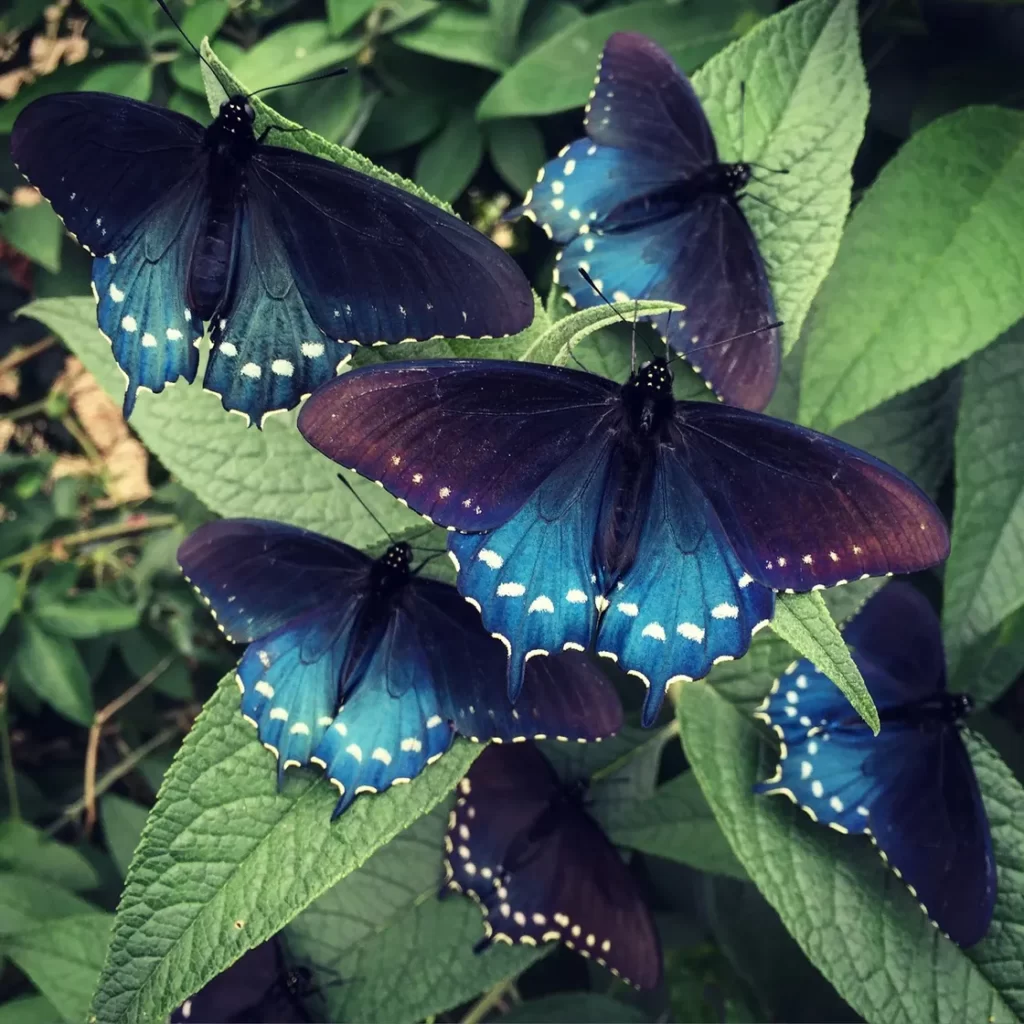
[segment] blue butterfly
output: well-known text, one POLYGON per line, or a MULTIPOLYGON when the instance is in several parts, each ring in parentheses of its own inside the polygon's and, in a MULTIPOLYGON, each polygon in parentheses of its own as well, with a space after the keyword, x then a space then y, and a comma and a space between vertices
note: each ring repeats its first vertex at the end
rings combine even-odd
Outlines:
POLYGON ((485 938, 476 946, 478 952, 495 942, 535 946, 557 940, 607 968, 625 981, 643 989, 656 988, 662 977, 662 958, 658 935, 650 912, 631 873, 601 827, 588 815, 583 802, 584 786, 565 786, 536 745, 487 747, 459 784, 456 804, 444 842, 446 888, 467 894, 479 905, 484 916, 485 938))
POLYGON ((280 781, 289 766, 317 765, 340 792, 335 818, 362 792, 374 793, 414 777, 448 750, 456 732, 475 741, 552 737, 585 741, 609 736, 620 728, 622 712, 613 687, 585 656, 561 658, 535 668, 518 709, 506 699, 503 649, 481 629, 479 619, 451 586, 416 575, 410 568, 411 548, 405 543, 394 544, 377 561, 342 543, 302 529, 262 520, 228 519, 200 526, 181 546, 177 556, 183 572, 209 606, 230 641, 248 645, 238 667, 242 715, 258 729, 260 740, 278 757, 280 781))
POLYGON ((99 325, 128 380, 123 413, 130 416, 140 387, 157 393, 183 375, 189 383, 196 377, 204 321, 210 321, 213 346, 203 385, 221 396, 224 407, 260 424, 270 412, 291 408, 349 361, 354 346, 444 336, 501 336, 519 332, 533 320, 532 289, 513 259, 472 227, 412 194, 356 171, 298 151, 268 145, 254 133, 254 110, 244 95, 231 96, 208 128, 176 112, 103 92, 47 95, 29 104, 17 118, 10 140, 15 165, 41 190, 82 245, 94 256, 92 278, 99 325))
POLYGON ((937 926, 962 947, 973 945, 985 935, 991 920, 996 894, 996 871, 988 822, 971 761, 959 733, 958 722, 973 706, 970 697, 946 691, 945 662, 938 618, 922 595, 909 585, 893 583, 872 599, 844 631, 883 725, 876 738, 831 681, 806 660, 795 662, 777 682, 756 715, 773 727, 782 742, 778 770, 773 778, 754 787, 758 793, 785 794, 814 819, 841 832, 866 833, 937 926))
POLYGON ((590 373, 523 362, 448 360, 364 368, 332 381, 309 399, 299 417, 299 429, 311 444, 335 461, 378 482, 413 509, 451 530, 448 547, 459 569, 458 587, 509 649, 509 694, 515 700, 529 659, 551 651, 594 649, 649 685, 643 723, 653 723, 668 685, 678 679, 703 678, 715 662, 744 655, 753 634, 773 617, 775 591, 808 591, 867 576, 911 571, 935 564, 948 556, 948 530, 939 510, 908 478, 866 453, 822 434, 756 413, 707 402, 675 402, 669 368, 663 359, 644 364, 624 386, 590 373))
POLYGON ((619 32, 608 38, 584 121, 588 137, 575 141, 541 169, 536 185, 507 217, 527 216, 565 249, 557 257, 570 304, 590 307, 601 300, 575 270, 582 267, 614 301, 658 298, 686 305, 685 319, 657 316, 652 319, 666 340, 694 365, 721 399, 760 412, 768 403, 779 375, 780 351, 774 304, 764 264, 739 201, 751 177, 750 164, 721 162, 708 121, 688 79, 661 48, 641 34, 619 32))

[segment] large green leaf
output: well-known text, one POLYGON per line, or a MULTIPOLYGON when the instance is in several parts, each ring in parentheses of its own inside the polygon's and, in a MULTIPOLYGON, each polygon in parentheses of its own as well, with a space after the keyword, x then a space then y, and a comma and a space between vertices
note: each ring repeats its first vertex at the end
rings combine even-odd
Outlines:
POLYGON ((956 439, 956 503, 950 556, 946 567, 943 615, 947 658, 955 665, 964 646, 995 629, 1006 617, 1024 605, 1024 432, 1021 428, 1024 405, 1024 323, 1019 324, 998 341, 969 360, 965 374, 956 439))
POLYGON ((87 670, 73 642, 68 638, 50 633, 31 616, 23 615, 19 620, 20 638, 15 655, 15 666, 22 681, 35 693, 63 716, 80 725, 87 726, 91 723, 95 711, 87 670))
POLYGON ((267 36, 233 62, 232 75, 254 88, 264 89, 268 87, 288 84, 344 62, 357 53, 362 43, 357 39, 349 41, 335 41, 330 38, 326 21, 300 21, 291 23, 267 36))
POLYGON ((359 799, 333 824, 330 816, 338 794, 318 777, 307 775, 288 780, 283 792, 277 792, 274 761, 239 714, 234 674, 225 678, 186 739, 164 781, 132 863, 116 919, 109 954, 92 1008, 99 1023, 129 1020, 141 1024, 158 1020, 247 951, 274 934, 321 894, 365 863, 370 856, 449 792, 481 749, 462 741, 412 783, 359 799))
POLYGON ((37 995, 19 997, 9 1002, 0 1004, 0 1024, 52 1024, 59 1019, 59 1015, 55 1007, 45 997, 37 995))
POLYGON ((477 111, 480 120, 548 114, 583 106, 593 85, 594 71, 602 49, 609 35, 620 30, 642 32, 665 47, 686 71, 691 71, 735 36, 735 26, 744 5, 732 0, 716 3, 711 0, 675 4, 644 1, 614 8, 583 19, 574 20, 565 28, 531 50, 508 70, 483 98, 477 111))
POLYGON ((985 346, 1024 315, 1024 295, 1019 268, 1024 262, 1024 199, 1018 186, 1024 175, 1024 112, 977 106, 943 117, 914 134, 878 177, 852 215, 833 270, 817 298, 808 321, 800 409, 800 420, 827 430, 936 375, 985 346))
POLYGON ((964 648, 956 668, 951 674, 949 688, 955 692, 965 692, 971 695, 978 706, 985 706, 998 699, 1024 672, 1024 609, 1020 609, 1003 621, 997 629, 964 648))
POLYGON ((93 908, 84 900, 50 880, 45 880, 32 875, 0 871, 0 951, 2 951, 2 940, 21 931, 34 928, 45 920, 67 917, 89 912, 93 908))
POLYGON ((489 13, 449 0, 428 17, 395 34, 395 40, 404 47, 445 60, 475 65, 500 73, 507 67, 497 24, 489 13))
POLYGON ((326 985, 327 1019, 407 1024, 444 1012, 524 969, 549 949, 498 945, 479 956, 472 948, 484 935, 481 911, 467 898, 451 894, 443 900, 438 899, 442 842, 451 803, 447 802, 408 827, 358 869, 317 900, 290 924, 286 933, 290 952, 311 965, 317 978, 341 980, 342 984, 326 985))
POLYGON ((447 201, 453 201, 463 192, 472 179, 483 155, 483 135, 468 108, 452 111, 440 133, 423 147, 417 157, 415 176, 417 183, 433 194, 447 201))
POLYGON ((64 227, 49 203, 40 202, 33 206, 12 206, 0 218, 0 233, 7 242, 32 260, 54 273, 59 272, 61 252, 64 236, 64 227))
POLYGON ((23 971, 69 1024, 82 1024, 86 1017, 90 1000, 109 940, 111 915, 92 911, 87 913, 65 918, 57 925, 47 922, 9 937, 0 945, 0 949, 23 971))
POLYGON ((9 820, 0 827, 0 865, 3 869, 32 876, 75 891, 86 891, 99 886, 99 876, 89 860, 77 849, 51 839, 33 826, 23 821, 9 820))
POLYGON ((138 624, 140 612, 138 608, 123 601, 109 588, 84 591, 73 595, 62 595, 45 603, 36 603, 33 608, 33 616, 44 628, 55 634, 78 639, 95 637, 132 628, 138 624))
POLYGON ((496 168, 505 180, 519 195, 523 195, 532 185, 539 169, 545 161, 545 146, 543 137, 535 122, 528 118, 512 118, 490 122, 486 125, 489 155, 496 168))
POLYGON ((969 747, 990 820, 1000 891, 988 938, 964 952, 933 928, 913 899, 864 838, 840 834, 811 822, 804 813, 777 798, 754 796, 752 783, 771 774, 773 759, 753 722, 702 683, 684 684, 678 707, 684 746, 704 792, 737 857, 809 957, 855 1010, 873 1024, 960 1024, 965 1021, 1016 1022, 1024 1009, 1024 903, 1019 866, 1024 862, 1024 790, 987 744, 971 736, 969 747))

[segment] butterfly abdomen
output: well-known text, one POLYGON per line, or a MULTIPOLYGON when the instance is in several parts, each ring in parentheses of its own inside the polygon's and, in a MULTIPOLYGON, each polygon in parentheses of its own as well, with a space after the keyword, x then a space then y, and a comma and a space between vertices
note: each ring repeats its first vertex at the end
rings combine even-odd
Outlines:
POLYGON ((214 154, 210 161, 209 180, 210 199, 205 222, 197 238, 189 268, 188 291, 189 302, 203 320, 213 319, 228 290, 233 251, 238 230, 239 199, 242 193, 242 170, 230 159, 225 160, 214 154))

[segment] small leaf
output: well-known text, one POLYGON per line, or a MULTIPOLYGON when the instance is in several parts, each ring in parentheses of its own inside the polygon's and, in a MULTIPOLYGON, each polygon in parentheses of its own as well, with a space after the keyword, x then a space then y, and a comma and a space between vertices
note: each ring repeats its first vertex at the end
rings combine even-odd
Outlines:
MULTIPOLYGON (((190 50, 183 49, 178 58, 169 64, 172 78, 181 89, 201 97, 205 97, 206 91, 201 66, 190 50)), ((223 39, 217 41, 217 53, 225 67, 233 67, 246 51, 235 43, 223 39)), ((211 111, 204 101, 202 114, 188 114, 201 122, 206 121, 211 111)))
POLYGON ((438 899, 442 842, 452 801, 447 801, 403 831, 358 869, 322 896, 289 925, 286 933, 289 950, 302 962, 310 964, 317 978, 340 978, 343 984, 326 987, 327 1019, 387 1023, 419 1021, 444 1012, 468 1000, 507 977, 515 976, 550 950, 545 948, 495 946, 482 955, 473 953, 473 947, 483 936, 483 919, 478 907, 466 897, 451 893, 443 900, 438 899))
POLYGON ((952 692, 968 693, 979 707, 984 707, 999 699, 1024 672, 1024 609, 1020 609, 1011 615, 996 629, 963 649, 956 670, 952 673, 949 688, 952 692))
POLYGON ((377 101, 369 119, 358 139, 359 149, 372 155, 382 155, 395 152, 417 144, 432 136, 441 127, 445 114, 444 105, 435 95, 423 93, 416 95, 384 96, 377 101))
POLYGON ((154 1024, 244 953, 273 935, 326 890, 361 866, 373 853, 449 793, 482 748, 461 741, 409 785, 397 786, 379 795, 362 796, 333 824, 330 817, 338 795, 316 772, 289 778, 283 792, 277 791, 275 762, 239 713, 234 673, 226 676, 189 733, 163 783, 134 858, 115 922, 111 946, 92 1009, 99 1024, 154 1024))
POLYGON ((43 628, 51 633, 76 639, 93 638, 109 633, 130 629, 139 623, 140 609, 135 606, 127 604, 109 588, 87 590, 74 595, 65 595, 44 603, 33 603, 32 616, 43 628))
POLYGON ((563 366, 569 363, 571 350, 590 334, 623 321, 632 322, 634 318, 673 311, 679 312, 686 308, 679 304, 655 300, 630 301, 609 305, 603 303, 574 313, 559 320, 537 338, 523 353, 521 360, 563 366))
POLYGON ((49 633, 32 616, 24 615, 19 620, 21 635, 15 655, 15 665, 24 683, 63 716, 83 726, 91 725, 95 709, 86 668, 72 640, 49 633))
POLYGON ((288 84, 345 62, 357 53, 361 45, 359 40, 339 41, 330 40, 326 21, 301 21, 291 23, 267 36, 238 58, 232 65, 232 73, 239 79, 252 84, 253 88, 265 88, 288 84))
POLYGON ((1021 411, 1024 406, 1024 322, 967 362, 956 435, 956 495, 950 556, 946 565, 943 616, 947 658, 951 666, 957 665, 964 647, 992 631, 1008 616, 1024 605, 1024 436, 1021 431, 1021 411))
POLYGON ((514 118, 487 122, 486 127, 489 155, 496 168, 505 180, 520 196, 531 188, 546 157, 544 139, 535 122, 527 118, 514 118))
POLYGON ((61 252, 65 232, 61 221, 48 202, 43 201, 31 206, 12 206, 0 217, 0 233, 7 242, 35 262, 54 273, 60 272, 61 252))
POLYGON ((833 681, 876 735, 880 729, 878 714, 864 681, 850 654, 849 650, 833 620, 820 592, 802 594, 780 595, 776 604, 776 613, 771 625, 773 631, 798 651, 800 655, 812 661, 816 667, 833 681))
POLYGON ((807 326, 800 413, 802 421, 827 430, 928 379, 987 345, 1024 314, 1024 296, 1018 269, 1024 261, 1024 204, 1018 184, 1024 175, 1024 112, 975 106, 944 117, 916 133, 882 171, 852 214, 833 271, 817 296, 807 326))
POLYGON ((939 934, 865 838, 839 834, 816 823, 778 797, 754 796, 752 784, 771 775, 777 755, 769 755, 752 720, 732 707, 704 683, 683 683, 677 710, 685 749, 704 792, 737 857, 807 955, 843 997, 865 1020, 922 1024, 971 1021, 1016 1022, 1024 1008, 1024 915, 1019 866, 1024 858, 1024 790, 987 744, 968 733, 968 745, 989 816, 1000 890, 989 935, 966 952, 939 934))
POLYGON ((451 201, 461 195, 472 179, 483 155, 483 136, 470 110, 462 109, 452 112, 440 133, 422 148, 416 162, 415 179, 424 189, 446 201, 451 201))
POLYGON ((108 850, 122 877, 126 877, 135 850, 138 845, 149 811, 146 807, 113 793, 109 793, 100 801, 100 817, 108 850))
POLYGON ((181 29, 187 38, 197 43, 206 38, 213 40, 231 13, 232 5, 221 0, 201 0, 186 6, 181 17, 181 29))
POLYGON ((32 981, 39 990, 53 1005, 67 1024, 80 1024, 85 1018, 109 940, 112 916, 96 911, 62 919, 58 926, 48 923, 18 933, 4 941, 3 951, 32 981))
POLYGON ((92 17, 95 26, 113 45, 121 47, 133 47, 141 43, 146 44, 153 36, 156 24, 157 8, 146 0, 82 0, 82 6, 92 17))
POLYGON ((153 73, 153 64, 138 62, 114 62, 103 66, 90 73, 81 86, 82 90, 110 92, 140 101, 148 100, 152 91, 153 73))
POLYGON ((0 826, 0 867, 6 870, 33 876, 75 891, 87 891, 99 886, 99 877, 91 863, 82 853, 70 846, 57 842, 27 823, 11 820, 0 826))
POLYGON ((703 0, 699 3, 675 4, 641 2, 617 7, 577 20, 530 51, 510 68, 481 100, 477 113, 480 120, 548 114, 583 106, 593 85, 594 72, 602 49, 609 36, 616 31, 633 31, 648 35, 666 49, 685 71, 690 72, 734 37, 734 26, 741 4, 726 0, 720 3, 703 0))
POLYGON ((499 54, 506 66, 514 59, 518 48, 517 44, 523 19, 530 0, 489 0, 490 17, 499 54))
POLYGON ((329 34, 334 38, 338 38, 356 26, 375 7, 375 0, 327 0, 327 22, 329 34))
POLYGON ((94 909, 84 900, 50 880, 27 874, 18 874, 0 870, 0 940, 22 931, 34 928, 42 921, 67 917, 89 912, 94 909))
POLYGON ((29 995, 20 997, 0 1005, 0 1024, 52 1024, 59 1019, 59 1015, 53 1005, 42 995, 29 995))
POLYGON ((430 16, 395 34, 393 38, 403 47, 444 60, 470 64, 500 73, 507 67, 500 38, 497 33, 497 27, 490 14, 451 2, 443 4, 430 16))
POLYGON ((0 573, 0 633, 5 628, 17 605, 18 593, 17 581, 14 576, 8 573, 0 573))

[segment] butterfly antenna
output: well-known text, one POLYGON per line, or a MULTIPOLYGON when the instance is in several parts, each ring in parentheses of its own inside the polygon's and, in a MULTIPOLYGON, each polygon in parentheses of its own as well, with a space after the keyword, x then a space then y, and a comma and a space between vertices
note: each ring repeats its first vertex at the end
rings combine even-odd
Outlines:
POLYGON ((771 168, 759 163, 747 161, 747 165, 750 167, 765 171, 766 173, 787 175, 791 172, 789 168, 771 168))
POLYGON ((192 41, 184 31, 181 25, 171 12, 164 0, 155 0, 164 13, 199 59, 206 65, 217 80, 229 95, 232 91, 230 85, 223 80, 214 67, 203 55, 199 49, 192 41))
POLYGON ((687 357, 695 353, 704 351, 730 343, 734 341, 749 337, 782 327, 785 323, 782 321, 777 321, 772 323, 713 342, 688 348, 685 354, 687 357))
POLYGON ((340 482, 346 487, 368 515, 387 537, 392 544, 397 543, 396 538, 387 528, 356 491, 352 485, 340 472, 337 476, 340 482))
MULTIPOLYGON (((753 200, 764 206, 769 208, 781 215, 785 216, 785 213, 776 205, 767 200, 762 197, 755 194, 753 192, 747 191, 744 196, 753 200)), ((765 183, 757 179, 752 179, 763 185, 765 183)))
POLYGON ((252 97, 267 91, 301 85, 332 78, 347 74, 349 69, 346 67, 342 67, 305 78, 269 86, 263 87, 247 94, 248 99, 252 97))
POLYGON ((746 85, 745 80, 740 80, 741 114, 741 132, 739 152, 740 161, 743 161, 743 155, 745 151, 745 87, 746 85))
POLYGON ((414 576, 418 575, 428 564, 447 554, 447 551, 439 551, 424 559, 416 568, 411 571, 411 575, 414 576))

